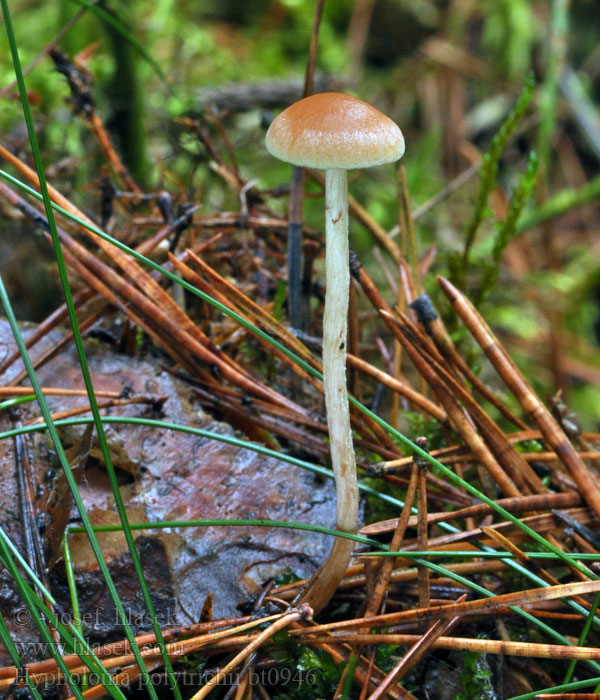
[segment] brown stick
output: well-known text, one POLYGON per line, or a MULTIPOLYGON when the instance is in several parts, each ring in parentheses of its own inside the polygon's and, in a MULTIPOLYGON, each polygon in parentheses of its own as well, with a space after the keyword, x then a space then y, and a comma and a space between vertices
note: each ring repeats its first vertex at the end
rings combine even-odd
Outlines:
MULTIPOLYGON (((450 391, 455 398, 459 399, 463 406, 475 423, 494 456, 521 492, 531 491, 539 493, 547 490, 539 478, 530 466, 512 445, 503 432, 481 407, 473 397, 446 367, 432 354, 429 358, 429 363, 450 391)), ((418 347, 422 355, 426 356, 430 347, 416 325, 404 314, 400 313, 400 328, 403 333, 409 333, 411 342, 418 347)))
MULTIPOLYGON (((86 389, 71 389, 56 387, 41 387, 42 393, 48 396, 75 396, 88 397, 86 389)), ((31 387, 23 386, 2 386, 0 389, 0 397, 19 396, 25 396, 34 395, 34 391, 31 387)), ((95 395, 117 399, 123 394, 121 392, 102 390, 95 390, 95 395)))
POLYGON ((560 427, 529 385, 519 370, 499 343, 485 322, 463 294, 447 280, 438 276, 438 283, 473 336, 492 363, 500 376, 515 396, 524 410, 537 425, 544 437, 555 452, 577 485, 586 502, 600 519, 600 489, 597 483, 560 427))
POLYGON ((364 626, 366 621, 371 626, 384 624, 388 626, 428 620, 448 619, 457 616, 492 615, 500 608, 504 608, 508 606, 520 606, 531 605, 538 602, 587 594, 600 591, 600 581, 586 581, 533 589, 478 599, 470 601, 426 608, 390 613, 374 616, 368 619, 350 620, 322 625, 316 631, 320 633, 340 629, 346 629, 357 626, 364 626))
MULTIPOLYGON (((502 499, 495 502, 509 512, 524 512, 554 508, 571 507, 579 505, 582 501, 581 495, 576 492, 567 492, 563 493, 548 494, 502 499)), ((491 506, 482 503, 450 512, 429 513, 427 519, 429 525, 441 522, 445 522, 460 518, 489 515, 496 512, 491 506)), ((387 533, 394 530, 399 519, 395 518, 371 524, 361 529, 359 533, 368 536, 387 533)), ((415 527, 417 523, 417 516, 411 516, 408 527, 415 527)))
MULTIPOLYGON (((435 622, 430 628, 409 650, 404 656, 388 674, 376 690, 369 698, 369 700, 378 700, 384 697, 389 687, 397 682, 409 672, 418 662, 442 634, 450 632, 460 621, 460 616, 457 616, 445 623, 441 621, 435 622)), ((465 600, 466 594, 458 600, 465 600)))
POLYGON ((407 399, 410 404, 431 416, 443 424, 447 421, 447 415, 441 408, 418 392, 389 374, 377 368, 358 357, 348 354, 347 361, 349 366, 359 369, 375 379, 377 381, 407 399))

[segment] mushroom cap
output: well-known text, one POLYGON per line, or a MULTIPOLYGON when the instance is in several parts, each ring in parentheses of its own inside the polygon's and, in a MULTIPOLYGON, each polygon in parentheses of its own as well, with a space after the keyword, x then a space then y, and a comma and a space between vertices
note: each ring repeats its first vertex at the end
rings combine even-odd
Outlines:
POLYGON ((393 121, 371 105, 351 95, 330 92, 312 95, 292 104, 275 118, 268 129, 265 142, 268 150, 275 157, 295 165, 323 169, 345 169, 362 168, 397 161, 403 155, 405 148, 403 135, 400 129, 393 121))

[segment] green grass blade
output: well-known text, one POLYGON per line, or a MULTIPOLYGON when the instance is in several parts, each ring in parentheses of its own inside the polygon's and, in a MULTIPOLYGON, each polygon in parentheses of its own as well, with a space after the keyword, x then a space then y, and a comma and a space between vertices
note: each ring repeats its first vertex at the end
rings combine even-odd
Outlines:
MULTIPOLYGON (((81 621, 81 613, 77 589, 70 548, 68 544, 68 540, 66 531, 62 540, 63 560, 64 560, 67 582, 73 615, 73 626, 83 638, 83 629, 81 621)), ((81 687, 84 692, 88 687, 87 676, 84 676, 81 681, 81 687)))
MULTIPOLYGON (((56 260, 80 365, 90 404, 103 457, 134 568, 168 676, 176 700, 182 699, 168 655, 132 534, 128 526, 128 521, 103 428, 76 316, 65 263, 61 247, 29 103, 7 0, 0 0, 5 22, 5 26, 29 137, 48 223, 53 243, 56 260)), ((97 542, 89 539, 121 622, 152 700, 158 699, 123 607, 97 542)), ((19 331, 2 282, 2 302, 8 316, 12 316, 11 328, 20 351, 42 412, 50 429, 51 419, 49 409, 30 362, 26 362, 27 353, 19 331)), ((51 436, 83 522, 90 524, 57 433, 51 431, 51 436)), ((94 537, 90 528, 88 536, 94 537)))
POLYGON ((161 67, 145 48, 141 42, 135 37, 119 19, 96 4, 85 0, 72 0, 88 10, 100 19, 113 27, 123 38, 151 67, 169 89, 171 92, 172 89, 168 82, 167 77, 161 67))
MULTIPOLYGON (((590 611, 590 613, 586 620, 577 644, 577 646, 584 646, 591 627, 592 621, 600 603, 600 594, 597 594, 594 598, 590 611)), ((567 671, 563 680, 564 684, 569 683, 571 679, 577 663, 577 659, 573 659, 570 663, 567 671)))
MULTIPOLYGON (((5 621, 3 614, 0 613, 0 640, 4 645, 9 654, 14 664, 19 670, 23 669, 23 664, 20 656, 11 636, 5 621)), ((23 678, 34 699, 35 700, 43 700, 35 685, 30 678, 27 672, 25 671, 23 678)))
POLYGON ((35 396, 23 396, 19 397, 0 402, 0 410, 4 410, 25 403, 37 401, 36 400, 35 396))
POLYGON ((66 680, 74 696, 79 700, 84 700, 82 693, 71 674, 46 626, 45 619, 59 632, 61 639, 70 653, 77 653, 90 668, 96 668, 103 682, 116 700, 124 700, 123 694, 115 684, 110 675, 102 666, 98 660, 84 652, 82 646, 77 646, 74 640, 60 621, 42 602, 20 574, 13 560, 9 549, 6 544, 6 534, 2 531, 3 535, 0 539, 0 559, 9 572, 21 595, 43 640, 66 680))
MULTIPOLYGON (((101 682, 115 700, 126 700, 120 688, 114 682, 111 676, 101 663, 77 626, 72 621, 66 625, 49 609, 47 604, 39 597, 31 585, 23 579, 18 569, 12 568, 17 574, 21 585, 28 596, 26 603, 31 614, 35 616, 36 610, 46 617, 59 633, 69 653, 77 653, 90 670, 98 674, 101 682)), ((0 559, 8 569, 12 565, 12 556, 38 588, 48 604, 54 608, 57 604, 55 599, 45 586, 41 583, 0 525, 0 559)))
MULTIPOLYGON (((248 449, 262 455, 280 460, 312 472, 322 477, 333 479, 333 474, 331 470, 284 453, 280 453, 257 443, 242 439, 191 426, 152 419, 120 416, 101 417, 104 424, 123 424, 136 425, 176 431, 211 439, 244 449, 248 449)), ((0 440, 12 438, 16 436, 34 432, 40 432, 46 429, 46 423, 38 423, 0 432, 0 440)), ((363 493, 374 496, 387 503, 401 509, 405 506, 403 501, 363 484, 359 484, 359 488, 363 493)), ((88 425, 94 421, 89 417, 77 417, 79 418, 63 419, 54 421, 55 427, 67 426, 88 425)), ((452 533, 458 530, 450 526, 452 533)), ((130 529, 135 529, 134 524, 130 524, 130 529)), ((446 523, 440 523, 440 527, 444 527, 446 523)))
POLYGON ((600 683, 600 676, 562 685, 534 691, 506 699, 509 700, 535 700, 538 695, 543 693, 560 692, 564 692, 566 693, 588 687, 600 683))
MULTIPOLYGON (((367 537, 322 526, 307 523, 262 519, 211 518, 206 519, 145 522, 132 524, 132 529, 139 530, 178 528, 193 528, 222 526, 239 527, 268 527, 299 530, 339 537, 355 541, 359 543, 380 549, 384 551, 388 549, 387 545, 367 537)), ((95 533, 121 532, 123 527, 119 525, 94 526, 95 533)), ((85 530, 79 526, 71 526, 67 529, 69 534, 81 533, 85 530)))

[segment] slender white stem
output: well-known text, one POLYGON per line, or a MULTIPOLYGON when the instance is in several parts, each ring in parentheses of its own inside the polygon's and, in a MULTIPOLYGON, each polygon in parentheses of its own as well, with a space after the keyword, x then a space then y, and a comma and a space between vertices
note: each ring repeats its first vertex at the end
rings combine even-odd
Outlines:
MULTIPOLYGON (((323 364, 324 388, 332 463, 337 491, 336 528, 346 532, 356 533, 358 517, 358 492, 354 452, 351 433, 349 407, 347 397, 345 364, 347 337, 347 321, 350 277, 349 270, 347 170, 326 170, 326 291, 323 328, 323 364)), ((327 603, 334 593, 349 563, 354 544, 352 540, 336 538, 328 558, 312 578, 300 600, 309 604, 316 613, 327 603)))
POLYGON ((330 440, 331 455, 337 490, 337 528, 354 533, 357 525, 358 503, 355 460, 351 432, 346 382, 347 322, 350 277, 349 269, 348 215, 347 170, 327 170, 326 175, 326 294, 323 325, 323 364, 325 399, 330 440))

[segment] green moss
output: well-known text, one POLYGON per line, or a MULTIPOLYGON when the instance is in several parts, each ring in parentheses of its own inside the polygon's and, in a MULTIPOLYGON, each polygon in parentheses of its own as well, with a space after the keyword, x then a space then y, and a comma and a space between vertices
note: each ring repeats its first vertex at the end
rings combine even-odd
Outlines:
POLYGON ((275 635, 274 641, 278 644, 272 653, 279 661, 277 674, 273 674, 273 679, 277 678, 277 689, 272 692, 273 700, 313 700, 317 698, 333 697, 341 676, 344 667, 337 666, 330 655, 318 648, 313 649, 301 646, 285 632, 275 635))
POLYGON ((487 661, 486 654, 467 651, 463 653, 463 669, 461 677, 461 691, 455 700, 496 700, 497 696, 492 685, 492 673, 487 661))
POLYGON ((293 583, 302 579, 296 575, 290 567, 286 567, 285 571, 275 577, 275 583, 277 587, 293 583))

